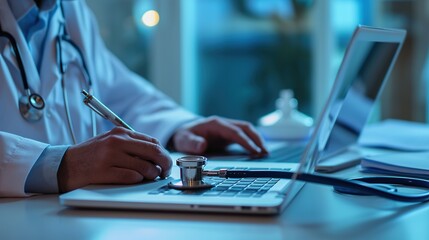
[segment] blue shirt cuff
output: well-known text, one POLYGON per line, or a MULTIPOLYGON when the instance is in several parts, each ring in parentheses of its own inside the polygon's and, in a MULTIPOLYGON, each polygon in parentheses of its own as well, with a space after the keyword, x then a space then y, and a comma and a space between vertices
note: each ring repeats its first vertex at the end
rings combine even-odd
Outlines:
POLYGON ((57 172, 62 159, 65 153, 69 146, 48 146, 41 154, 32 168, 27 178, 25 186, 25 192, 30 193, 58 193, 59 191, 57 177, 57 172))

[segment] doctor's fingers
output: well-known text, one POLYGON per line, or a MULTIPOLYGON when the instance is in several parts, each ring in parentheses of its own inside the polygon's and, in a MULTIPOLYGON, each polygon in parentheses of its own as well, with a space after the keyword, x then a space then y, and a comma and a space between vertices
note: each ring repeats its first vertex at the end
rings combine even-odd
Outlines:
POLYGON ((139 140, 151 142, 155 144, 160 144, 158 140, 155 138, 145 134, 137 132, 132 131, 128 129, 121 127, 116 127, 104 134, 105 137, 110 135, 127 136, 128 136, 135 139, 139 139, 139 140))
POLYGON ((134 141, 127 145, 124 149, 131 155, 139 159, 150 162, 154 165, 158 165, 162 170, 161 177, 165 177, 169 176, 171 171, 172 165, 172 160, 167 150, 160 145, 155 144, 141 141, 139 142, 134 141))
POLYGON ((159 176, 161 176, 161 174, 163 170, 159 165, 155 165, 152 161, 149 161, 128 155, 116 160, 114 166, 117 167, 124 168, 137 171, 138 172, 146 179, 148 179, 152 180, 159 176))
POLYGON ((215 131, 215 134, 220 135, 223 139, 237 143, 253 154, 259 154, 263 153, 263 149, 256 145, 254 141, 249 137, 243 129, 238 126, 234 125, 233 123, 228 120, 224 119, 215 119, 212 123, 212 130, 215 131))
POLYGON ((243 130, 248 137, 260 148, 261 148, 263 154, 268 154, 268 151, 261 136, 254 127, 251 123, 244 121, 228 119, 227 121, 231 122, 233 124, 243 130))
POLYGON ((144 160, 151 162, 155 165, 161 166, 162 172, 161 177, 165 177, 170 174, 172 165, 172 161, 167 150, 160 145, 152 142, 140 140, 132 137, 127 134, 122 134, 120 135, 107 135, 100 140, 104 142, 106 151, 104 154, 106 158, 111 158, 111 155, 117 152, 121 153, 125 153, 131 156, 144 160))
POLYGON ((95 184, 133 184, 138 183, 143 181, 144 177, 142 174, 137 171, 129 169, 116 167, 112 167, 112 168, 105 172, 104 172, 97 177, 95 184))
MULTIPOLYGON (((102 171, 111 174, 107 174, 108 179, 118 179, 118 176, 116 176, 117 170, 118 168, 133 171, 138 173, 138 177, 134 172, 131 176, 123 176, 119 175, 125 179, 122 181, 130 181, 132 180, 136 182, 142 181, 143 179, 147 179, 152 180, 156 178, 161 175, 161 167, 155 165, 151 162, 147 161, 131 156, 125 154, 122 156, 114 156, 114 160, 109 161, 109 165, 105 171, 102 171)), ((103 173, 100 180, 105 181, 104 176, 105 174, 103 173)))
POLYGON ((186 153, 191 154, 201 154, 205 152, 207 148, 207 141, 202 137, 195 134, 189 130, 185 129, 187 130, 182 130, 177 132, 174 136, 174 142, 175 148, 177 151, 186 153))

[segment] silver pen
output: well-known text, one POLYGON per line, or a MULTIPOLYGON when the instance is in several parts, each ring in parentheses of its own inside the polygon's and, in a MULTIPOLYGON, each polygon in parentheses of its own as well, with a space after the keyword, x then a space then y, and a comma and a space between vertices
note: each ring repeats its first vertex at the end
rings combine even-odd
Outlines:
POLYGON ((87 106, 102 117, 110 121, 117 126, 120 126, 128 129, 132 131, 136 131, 134 129, 125 122, 118 116, 100 101, 95 97, 86 91, 82 89, 82 93, 85 97, 83 101, 87 106))

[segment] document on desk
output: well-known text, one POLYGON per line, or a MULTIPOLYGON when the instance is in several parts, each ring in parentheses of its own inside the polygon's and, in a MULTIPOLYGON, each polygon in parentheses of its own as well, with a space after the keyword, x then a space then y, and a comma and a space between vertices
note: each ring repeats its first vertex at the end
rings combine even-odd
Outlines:
POLYGON ((429 124, 414 122, 390 119, 375 124, 369 125, 365 128, 359 140, 359 145, 367 147, 376 147, 392 149, 402 151, 429 151, 429 124))
POLYGON ((377 173, 397 175, 416 177, 429 178, 429 150, 424 152, 403 152, 392 154, 384 154, 375 156, 365 157, 361 162, 361 167, 364 172, 377 173))
POLYGON ((369 125, 365 127, 358 142, 360 148, 341 154, 326 161, 321 161, 316 168, 316 171, 323 172, 332 172, 358 164, 364 157, 375 156, 382 154, 387 154, 391 152, 402 151, 410 152, 423 151, 429 151, 429 125, 421 123, 399 120, 389 119, 381 122, 369 125))

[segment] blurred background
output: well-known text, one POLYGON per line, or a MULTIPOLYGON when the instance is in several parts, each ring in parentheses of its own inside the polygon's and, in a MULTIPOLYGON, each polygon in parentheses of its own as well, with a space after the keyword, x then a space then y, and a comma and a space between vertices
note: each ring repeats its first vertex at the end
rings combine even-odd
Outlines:
POLYGON ((375 113, 373 119, 393 118, 427 122, 429 114, 428 80, 429 76, 428 46, 429 42, 429 1, 412 0, 177 0, 87 0, 98 21, 101 33, 108 48, 120 58, 130 68, 150 81, 165 93, 188 109, 205 116, 216 115, 247 120, 256 123, 258 118, 275 110, 275 102, 281 89, 292 89, 299 102, 298 110, 316 118, 321 110, 334 80, 345 49, 353 31, 358 24, 405 29, 409 32, 406 41, 375 113))

